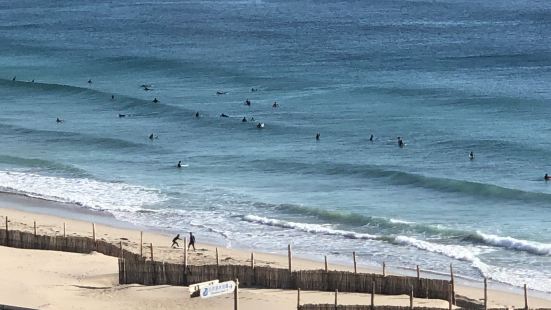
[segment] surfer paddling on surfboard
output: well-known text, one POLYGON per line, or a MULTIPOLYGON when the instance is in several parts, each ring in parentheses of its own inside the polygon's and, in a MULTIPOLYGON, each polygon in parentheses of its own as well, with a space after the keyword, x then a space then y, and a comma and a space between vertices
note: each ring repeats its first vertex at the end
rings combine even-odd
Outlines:
POLYGON ((550 176, 546 173, 544 177, 544 180, 547 181, 551 180, 551 176, 550 176))
POLYGON ((474 153, 471 151, 469 155, 469 159, 472 160, 474 160, 474 153))

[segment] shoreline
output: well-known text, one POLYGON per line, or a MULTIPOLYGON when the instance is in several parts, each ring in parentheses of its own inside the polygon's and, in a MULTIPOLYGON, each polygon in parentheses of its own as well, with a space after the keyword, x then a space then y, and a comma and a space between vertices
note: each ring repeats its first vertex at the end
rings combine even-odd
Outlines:
MULTIPOLYGON (((96 223, 96 238, 119 243, 120 240, 127 240, 129 246, 138 247, 140 230, 144 232, 144 244, 153 244, 155 251, 155 257, 166 261, 181 262, 182 253, 175 249, 170 248, 172 237, 169 233, 160 229, 152 229, 119 220, 109 213, 87 209, 68 203, 64 203, 12 193, 0 193, 0 216, 7 216, 20 226, 10 229, 31 230, 33 222, 36 219, 38 231, 45 234, 59 234, 66 221, 68 234, 92 235, 92 223, 96 223)), ((250 249, 229 248, 224 245, 209 243, 202 243, 200 239, 197 245, 198 251, 190 251, 190 264, 202 264, 214 262, 215 247, 220 251, 220 264, 250 264, 250 249)), ((496 282, 489 281, 488 295, 490 304, 519 307, 523 307, 524 301, 522 289, 496 282)), ((479 299, 483 297, 482 284, 456 275, 456 293, 474 299, 479 299)), ((281 254, 275 253, 255 252, 255 260, 257 265, 277 267, 287 267, 286 249, 282 249, 281 254)), ((315 259, 301 253, 293 254, 293 269, 323 269, 323 261, 315 259)), ((530 306, 551 307, 551 296, 544 292, 529 290, 530 306)), ((402 275, 415 275, 415 270, 391 266, 387 266, 387 274, 402 275)), ((329 262, 329 269, 334 270, 352 271, 354 266, 329 262)), ((382 268, 377 269, 372 266, 358 265, 358 272, 376 273, 381 274, 382 268)), ((440 274, 422 270, 422 277, 450 279, 445 273, 440 274)), ((144 257, 149 253, 149 247, 144 247, 144 257)))

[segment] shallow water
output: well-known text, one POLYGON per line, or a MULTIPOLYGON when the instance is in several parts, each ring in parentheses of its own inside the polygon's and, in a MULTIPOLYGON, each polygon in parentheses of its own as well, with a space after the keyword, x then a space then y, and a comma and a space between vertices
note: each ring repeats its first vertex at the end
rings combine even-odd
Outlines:
POLYGON ((387 1, 380 3, 353 1, 200 1, 178 2, 160 1, 124 3, 69 1, 46 3, 0 1, 0 89, 4 99, 0 104, 0 188, 5 191, 75 203, 83 207, 111 212, 118 218, 171 231, 194 230, 201 239, 267 251, 280 251, 291 241, 298 252, 316 257, 329 253, 334 260, 348 260, 349 252, 357 251, 360 263, 410 267, 420 264, 426 269, 445 272, 451 262, 459 275, 481 280, 482 275, 501 282, 551 292, 551 185, 542 180, 550 161, 550 55, 551 5, 542 1, 489 2, 459 1, 387 1), (397 147, 398 135, 405 139, 405 148, 397 147), (141 84, 152 84, 150 92, 142 90, 141 84), (187 166, 179 170, 175 166, 180 159, 187 166), (257 122, 265 123, 265 129, 256 129, 257 122), (467 155, 471 150, 476 156, 471 162, 467 155), (147 139, 152 132, 158 139, 147 139), (242 117, 256 121, 241 122, 242 117))

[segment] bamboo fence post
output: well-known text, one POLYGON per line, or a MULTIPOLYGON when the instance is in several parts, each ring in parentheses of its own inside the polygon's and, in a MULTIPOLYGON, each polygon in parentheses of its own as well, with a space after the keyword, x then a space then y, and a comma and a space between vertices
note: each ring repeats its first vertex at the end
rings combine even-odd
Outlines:
POLYGON ((354 270, 354 274, 357 274, 357 270, 356 259, 356 253, 357 252, 353 251, 353 258, 354 270))
POLYGON ((123 250, 122 239, 120 242, 120 248, 119 246, 120 252, 120 257, 122 260, 123 256, 123 250))
POLYGON ((8 221, 8 216, 6 216, 5 219, 5 230, 6 246, 9 246, 9 230, 8 223, 9 219, 8 221))
POLYGON ((144 232, 140 231, 140 257, 143 257, 143 233, 144 232))
POLYGON ((526 283, 524 283, 524 310, 528 310, 528 291, 526 289, 526 283))
POLYGON ((372 285, 371 300, 371 310, 375 310, 374 298, 375 292, 375 281, 372 281, 372 285))
POLYGON ((291 244, 288 244, 288 267, 290 273, 292 270, 292 255, 291 244))
POLYGON ((449 310, 452 310, 452 284, 448 284, 448 291, 449 295, 448 298, 449 306, 449 310))
POLYGON ((255 265, 254 252, 251 252, 251 269, 253 269, 254 271, 255 265))
POLYGON ((325 262, 325 272, 327 273, 328 272, 328 268, 327 257, 325 254, 324 258, 325 262))
POLYGON ((234 310, 238 310, 238 295, 239 281, 237 277, 235 280, 236 285, 234 291, 234 310))
POLYGON ((300 288, 297 288, 297 310, 301 309, 300 308, 300 288))
POLYGON ((419 265, 416 265, 417 279, 418 283, 420 280, 420 270, 419 265))
POLYGON ((63 236, 65 239, 66 235, 66 224, 64 221, 63 226, 63 236))
POLYGON ((335 300, 334 302, 335 310, 338 308, 338 289, 335 289, 335 300))
POLYGON ((187 237, 185 237, 184 240, 184 272, 187 272, 188 259, 187 248, 187 237))
POLYGON ((36 239, 37 233, 36 221, 33 222, 34 230, 34 236, 36 239))
POLYGON ((450 276, 451 282, 450 280, 452 287, 452 302, 455 306, 455 284, 454 277, 453 266, 450 262, 450 276))
POLYGON ((485 276, 484 281, 484 310, 487 310, 488 305, 487 300, 488 302, 487 297, 487 280, 485 276))
POLYGON ((154 260, 153 251, 153 247, 152 243, 150 243, 150 247, 151 259, 152 263, 154 260))
POLYGON ((410 293, 410 309, 413 310, 413 286, 411 286, 410 293))
POLYGON ((383 260, 382 269, 382 274, 384 278, 386 275, 386 265, 384 261, 383 260))
POLYGON ((218 271, 219 265, 219 256, 218 249, 216 246, 215 251, 216 263, 217 269, 218 271))
POLYGON ((95 244, 96 241, 96 236, 95 227, 95 223, 92 223, 93 235, 93 240, 95 244))

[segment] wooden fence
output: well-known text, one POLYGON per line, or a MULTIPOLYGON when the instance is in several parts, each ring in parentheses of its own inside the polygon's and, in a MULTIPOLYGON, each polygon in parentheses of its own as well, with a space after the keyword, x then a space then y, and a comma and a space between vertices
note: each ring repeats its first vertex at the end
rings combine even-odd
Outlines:
MULTIPOLYGON (((387 306, 381 305, 372 307, 371 305, 339 305, 335 306, 334 304, 305 304, 297 307, 298 310, 448 310, 448 308, 442 308, 420 307, 413 307, 413 308, 406 306, 387 306)), ((506 308, 491 308, 490 310, 509 310, 506 308)), ((470 310, 473 308, 453 308, 456 310, 466 309, 470 310)), ((545 309, 537 309, 540 310, 547 310, 545 309)))
POLYGON ((119 279, 121 284, 137 283, 147 285, 186 285, 217 279, 224 281, 239 279, 241 287, 255 287, 275 289, 295 289, 325 291, 353 292, 368 293, 375 292, 376 294, 395 295, 410 294, 413 288, 413 296, 420 298, 447 299, 450 294, 449 287, 450 282, 446 280, 431 279, 401 276, 384 276, 377 274, 358 273, 339 271, 312 270, 302 271, 291 271, 283 268, 261 267, 238 265, 213 265, 189 266, 185 268, 183 264, 178 264, 150 261, 120 259, 119 264, 119 279))

